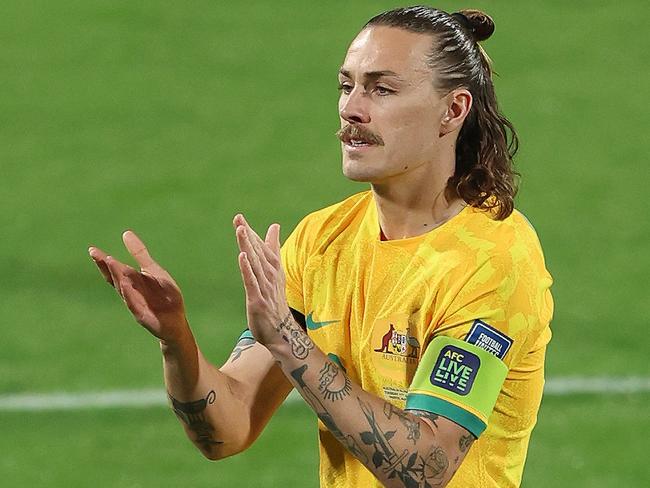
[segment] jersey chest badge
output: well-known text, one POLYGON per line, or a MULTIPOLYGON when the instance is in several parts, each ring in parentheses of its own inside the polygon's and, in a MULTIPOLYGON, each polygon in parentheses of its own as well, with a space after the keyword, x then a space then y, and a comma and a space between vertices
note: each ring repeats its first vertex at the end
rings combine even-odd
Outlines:
POLYGON ((397 314, 387 318, 375 320, 370 342, 372 362, 377 372, 384 377, 407 387, 417 367, 421 344, 409 328, 408 314, 397 314))

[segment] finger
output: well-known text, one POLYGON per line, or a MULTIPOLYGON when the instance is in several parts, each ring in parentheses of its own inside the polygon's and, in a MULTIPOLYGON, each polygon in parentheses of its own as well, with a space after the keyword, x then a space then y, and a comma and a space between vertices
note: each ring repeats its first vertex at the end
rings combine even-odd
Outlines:
POLYGON ((250 263, 247 253, 241 251, 238 257, 240 270, 246 293, 248 303, 260 300, 262 296, 259 285, 250 263))
POLYGON ((269 226, 265 239, 265 242, 270 249, 278 256, 280 252, 280 237, 279 239, 280 231, 280 225, 276 223, 269 226))
POLYGON ((267 285, 269 281, 265 273, 257 251, 253 247, 250 241, 248 234, 243 226, 239 226, 236 231, 239 250, 247 255, 247 261, 251 264, 251 269, 256 277, 258 283, 261 287, 267 285))
POLYGON ((236 229, 239 225, 243 225, 243 216, 242 214, 238 214, 234 216, 233 221, 233 228, 236 229))
POLYGON ((277 231, 274 236, 275 240, 274 243, 274 247, 278 257, 280 260, 281 252, 281 245, 280 238, 281 228, 280 224, 276 224, 277 226, 277 231))
POLYGON ((245 228, 252 246, 255 250, 257 255, 261 258, 264 258, 275 267, 277 266, 277 260, 275 259, 273 251, 266 246, 266 242, 255 232, 242 214, 238 214, 235 218, 237 225, 245 228))
POLYGON ((135 271, 130 267, 119 261, 111 256, 107 256, 105 260, 108 269, 111 275, 113 285, 123 299, 124 298, 123 289, 123 278, 126 272, 130 270, 135 271))
POLYGON ((103 251, 98 248, 90 246, 88 250, 89 255, 99 270, 106 281, 112 286, 114 285, 110 272, 106 264, 105 260, 107 256, 103 251))
POLYGON ((238 214, 235 218, 236 225, 235 228, 240 226, 244 227, 253 245, 256 245, 263 242, 260 236, 255 232, 242 214, 238 214))
POLYGON ((246 233, 249 242, 255 253, 251 257, 251 261, 253 265, 253 270, 256 271, 256 266, 259 261, 259 268, 263 273, 268 283, 272 283, 275 278, 275 273, 280 265, 280 261, 273 251, 257 234, 253 232, 254 238, 251 240, 252 229, 246 233))
POLYGON ((121 293, 119 285, 119 273, 118 269, 114 264, 114 260, 111 256, 107 256, 104 262, 105 262, 108 270, 110 274, 112 283, 117 292, 121 297, 121 293))
POLYGON ((135 259, 138 263, 142 270, 152 266, 155 262, 151 257, 145 245, 139 237, 131 230, 128 230, 123 233, 122 238, 125 246, 129 252, 135 259))
MULTIPOLYGON (((132 281, 128 279, 121 281, 121 294, 127 307, 134 317, 137 322, 142 325, 146 325, 149 315, 147 312, 147 305, 146 301, 132 281)), ((132 270, 136 273, 138 271, 132 270)))
POLYGON ((279 231, 279 224, 273 224, 268 228, 263 245, 265 249, 265 256, 268 262, 277 270, 281 268, 281 260, 280 256, 279 247, 277 243, 279 231))

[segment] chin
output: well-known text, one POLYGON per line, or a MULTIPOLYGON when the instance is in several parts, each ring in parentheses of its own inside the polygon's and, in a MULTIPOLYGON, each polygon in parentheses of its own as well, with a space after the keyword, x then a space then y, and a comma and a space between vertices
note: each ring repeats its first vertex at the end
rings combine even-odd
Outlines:
POLYGON ((376 172, 376 168, 372 163, 364 162, 357 160, 347 160, 343 157, 342 171, 345 177, 352 181, 359 182, 370 183, 377 178, 376 172))
MULTIPOLYGON (((403 173, 403 169, 399 169, 393 168, 382 158, 377 158, 373 160, 369 160, 365 158, 351 158, 344 154, 342 160, 342 171, 345 177, 352 181, 376 184, 388 181, 390 179, 403 173)), ((402 165, 396 165, 400 168, 402 165)))

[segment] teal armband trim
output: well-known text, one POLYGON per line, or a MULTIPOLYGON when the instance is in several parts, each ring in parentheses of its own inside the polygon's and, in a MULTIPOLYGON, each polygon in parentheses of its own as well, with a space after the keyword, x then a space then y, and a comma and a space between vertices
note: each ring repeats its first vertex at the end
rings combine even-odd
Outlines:
POLYGON ((483 349, 458 339, 441 336, 432 340, 421 359, 407 397, 406 409, 420 409, 446 417, 465 428, 477 437, 486 429, 488 419, 493 409, 508 371, 507 367, 500 359, 483 349))
POLYGON ((477 438, 486 429, 486 424, 480 418, 464 409, 439 398, 423 394, 408 394, 405 410, 422 410, 440 415, 451 420, 465 428, 477 438))
POLYGON ((251 339, 255 340, 254 336, 253 335, 249 329, 245 329, 239 337, 236 342, 239 342, 240 340, 248 338, 251 339))

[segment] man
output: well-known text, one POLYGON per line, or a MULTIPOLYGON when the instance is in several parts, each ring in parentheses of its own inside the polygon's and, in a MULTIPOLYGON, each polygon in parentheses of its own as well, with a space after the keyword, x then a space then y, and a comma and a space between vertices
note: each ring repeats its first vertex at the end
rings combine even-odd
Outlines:
POLYGON ((89 253, 108 281, 116 288, 139 323, 159 339, 164 360, 164 373, 171 404, 193 442, 212 460, 238 453, 250 445, 294 386, 320 418, 321 486, 468 487, 518 487, 531 431, 534 426, 543 388, 543 365, 552 311, 550 283, 537 237, 525 218, 513 209, 515 186, 511 164, 517 141, 511 124, 498 112, 489 61, 477 42, 490 36, 494 28, 491 18, 478 11, 449 14, 425 6, 392 10, 371 19, 352 42, 339 73, 343 172, 350 180, 369 182, 371 189, 306 217, 280 248, 278 224, 271 225, 262 240, 239 214, 233 221, 240 251, 239 264, 246 294, 248 326, 228 361, 218 370, 203 357, 186 322, 181 293, 172 278, 149 255, 143 243, 129 230, 122 239, 141 267, 139 272, 92 247, 89 253))

